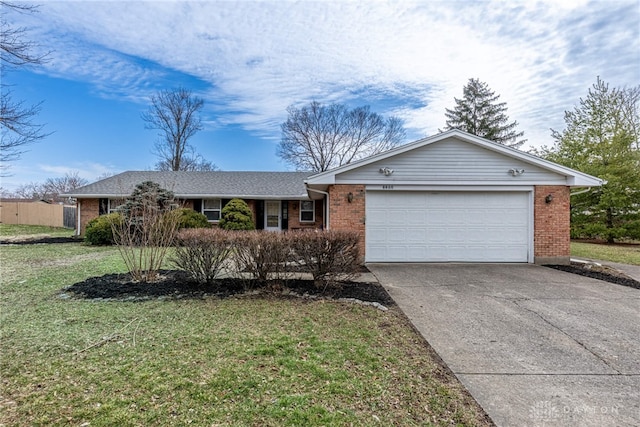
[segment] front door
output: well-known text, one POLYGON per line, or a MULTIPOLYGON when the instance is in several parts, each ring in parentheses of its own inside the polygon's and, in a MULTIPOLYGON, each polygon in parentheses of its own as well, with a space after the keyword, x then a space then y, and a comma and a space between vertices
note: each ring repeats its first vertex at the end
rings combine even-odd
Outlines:
POLYGON ((264 229, 271 231, 279 231, 281 228, 281 201, 265 201, 265 224, 264 229))

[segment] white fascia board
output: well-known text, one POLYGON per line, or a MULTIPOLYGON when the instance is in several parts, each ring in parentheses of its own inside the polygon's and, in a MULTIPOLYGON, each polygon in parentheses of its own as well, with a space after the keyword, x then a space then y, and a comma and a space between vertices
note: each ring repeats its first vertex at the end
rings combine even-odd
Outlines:
POLYGON ((59 195, 65 197, 70 197, 78 199, 99 198, 121 198, 130 195, 130 193, 116 194, 80 194, 68 193, 70 194, 59 195))
MULTIPOLYGON (((225 194, 221 195, 217 194, 173 194, 177 198, 203 199, 218 198, 234 198, 260 200, 305 200, 309 199, 307 194, 281 196, 277 195, 231 195, 225 194)), ((76 195, 72 194, 65 195, 65 197, 73 197, 78 199, 97 198, 118 198, 127 197, 129 193, 125 194, 80 194, 76 195)))
POLYGON ((324 198, 324 194, 328 189, 328 185, 322 185, 324 184, 319 185, 317 184, 311 185, 306 183, 306 181, 305 180, 305 184, 307 188, 307 194, 310 199, 315 200, 319 200, 323 198, 324 198), (318 190, 316 191, 311 191, 313 190, 318 190), (320 193, 316 192, 319 191, 320 193))
POLYGON ((178 198, 200 198, 205 199, 214 198, 229 199, 237 198, 241 199, 264 200, 304 200, 308 198, 306 194, 294 195, 289 195, 285 196, 281 195, 231 195, 225 194, 221 195, 217 194, 176 194, 175 197, 178 198))
POLYGON ((394 186, 405 185, 409 186, 414 185, 418 185, 422 186, 427 185, 452 186, 462 185, 475 186, 513 186, 554 185, 562 185, 571 186, 566 182, 549 182, 535 181, 523 179, 511 180, 475 180, 425 181, 412 181, 404 180, 400 181, 378 180, 373 180, 364 182, 361 180, 342 180, 337 183, 340 184, 354 184, 377 185, 389 185, 394 186))
POLYGON ((499 153, 543 168, 567 177, 567 185, 575 187, 600 186, 606 182, 598 178, 578 171, 540 158, 531 154, 493 142, 459 130, 454 129, 412 142, 382 153, 324 172, 309 177, 305 182, 309 184, 334 184, 336 175, 415 149, 452 137, 456 137, 461 140, 499 153))
POLYGON ((389 189, 387 185, 366 185, 366 191, 384 191, 388 192, 401 191, 427 191, 450 192, 460 191, 465 192, 528 192, 533 191, 534 187, 533 185, 519 185, 515 186, 499 185, 475 185, 460 184, 456 185, 393 185, 393 189, 389 189))

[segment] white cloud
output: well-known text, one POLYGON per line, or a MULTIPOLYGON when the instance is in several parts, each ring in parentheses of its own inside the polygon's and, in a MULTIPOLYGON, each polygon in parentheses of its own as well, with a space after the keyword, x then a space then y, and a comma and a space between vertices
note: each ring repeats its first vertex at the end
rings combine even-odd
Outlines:
POLYGON ((453 98, 461 96, 463 86, 471 76, 485 81, 508 104, 510 119, 517 120, 532 144, 549 143, 549 127, 562 127, 563 111, 572 107, 599 75, 614 85, 636 84, 640 79, 640 32, 637 25, 640 14, 635 1, 594 2, 574 1, 554 2, 507 1, 471 2, 364 2, 47 2, 37 17, 23 17, 42 38, 41 43, 54 49, 54 60, 47 65, 50 74, 92 82, 97 90, 141 101, 158 88, 158 81, 169 84, 171 72, 185 73, 210 85, 201 93, 207 100, 215 125, 236 124, 261 136, 276 137, 287 106, 311 101, 376 103, 381 93, 411 101, 409 106, 391 106, 387 112, 402 116, 413 134, 432 134, 444 125, 444 109, 453 105, 453 98))

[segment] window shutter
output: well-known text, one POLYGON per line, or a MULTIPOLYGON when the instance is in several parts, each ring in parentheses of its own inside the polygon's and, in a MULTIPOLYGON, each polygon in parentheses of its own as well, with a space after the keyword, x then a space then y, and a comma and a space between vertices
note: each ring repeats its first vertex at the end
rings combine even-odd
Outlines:
POLYGON ((106 198, 100 198, 99 201, 99 215, 103 215, 108 213, 108 199, 106 198))

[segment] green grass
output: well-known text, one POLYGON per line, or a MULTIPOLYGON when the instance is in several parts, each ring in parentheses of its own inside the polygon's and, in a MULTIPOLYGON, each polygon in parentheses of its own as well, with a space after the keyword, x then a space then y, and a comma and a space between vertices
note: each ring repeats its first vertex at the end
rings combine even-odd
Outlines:
POLYGON ((61 298, 62 288, 91 276, 125 271, 116 248, 68 244, 0 245, 0 425, 79 425, 91 422, 91 426, 178 425, 270 426, 391 425, 487 425, 482 412, 450 373, 443 369, 402 315, 393 309, 385 312, 369 307, 343 303, 267 297, 246 297, 130 302, 77 300, 61 298))
POLYGON ((0 237, 8 237, 27 236, 40 235, 43 237, 70 237, 74 235, 74 230, 60 227, 55 227, 31 225, 15 225, 0 223, 0 237))
POLYGON ((579 257, 636 265, 640 265, 640 245, 613 245, 577 242, 571 242, 571 256, 579 257))

